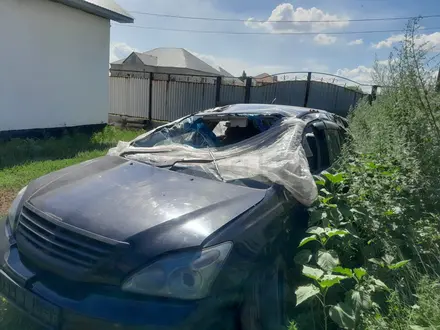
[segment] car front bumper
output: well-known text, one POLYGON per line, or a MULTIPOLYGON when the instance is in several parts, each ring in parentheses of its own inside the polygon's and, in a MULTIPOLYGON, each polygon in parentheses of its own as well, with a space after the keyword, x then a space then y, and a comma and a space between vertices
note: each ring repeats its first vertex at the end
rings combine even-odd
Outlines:
MULTIPOLYGON (((131 330, 180 329, 212 329, 209 320, 214 319, 220 315, 220 310, 223 310, 219 303, 223 299, 217 298, 211 298, 201 301, 181 301, 157 298, 130 298, 122 293, 118 295, 91 293, 78 299, 60 292, 53 288, 64 286, 64 291, 69 284, 65 279, 59 279, 60 283, 53 285, 41 280, 38 275, 24 265, 15 244, 8 244, 6 250, 0 251, 1 255, 5 256, 0 271, 0 294, 35 321, 48 329, 61 330, 86 329, 100 330, 123 329, 131 330)), ((78 283, 71 283, 74 291, 74 286, 78 283)))

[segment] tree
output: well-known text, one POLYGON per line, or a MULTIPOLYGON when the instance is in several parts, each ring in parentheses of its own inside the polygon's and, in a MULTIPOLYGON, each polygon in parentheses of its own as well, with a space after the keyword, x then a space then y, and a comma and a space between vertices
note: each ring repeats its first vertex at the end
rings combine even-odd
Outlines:
POLYGON ((241 77, 239 79, 244 82, 247 78, 247 75, 245 71, 243 70, 241 77))

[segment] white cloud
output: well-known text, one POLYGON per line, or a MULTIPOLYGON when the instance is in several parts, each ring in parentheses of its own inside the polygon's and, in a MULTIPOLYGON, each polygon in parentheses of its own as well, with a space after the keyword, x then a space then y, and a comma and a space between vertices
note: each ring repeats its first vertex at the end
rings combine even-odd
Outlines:
POLYGON ((331 22, 324 22, 327 21, 331 21, 347 19, 348 18, 327 13, 315 7, 308 9, 300 7, 295 9, 291 3, 284 3, 277 6, 266 21, 262 22, 256 22, 254 18, 249 18, 245 23, 246 26, 253 28, 262 28, 274 33, 281 32, 322 32, 331 29, 339 29, 348 26, 349 22, 345 21, 331 22), (313 21, 312 23, 296 22, 279 22, 282 21, 313 21))
POLYGON ((126 58, 129 55, 134 51, 137 51, 137 49, 126 44, 126 43, 119 42, 117 43, 111 43, 110 46, 110 63, 111 63, 120 59, 126 58))
MULTIPOLYGON (((421 34, 416 37, 415 42, 416 46, 421 46, 425 44, 427 48, 433 48, 440 51, 440 32, 435 32, 431 34, 421 34)), ((390 37, 375 44, 373 42, 372 47, 377 49, 386 48, 390 48, 394 44, 398 43, 404 40, 405 38, 404 34, 395 35, 390 37)))
POLYGON ((313 39, 315 43, 322 45, 329 45, 335 43, 337 39, 336 37, 331 36, 324 34, 317 34, 313 39))
POLYGON ((362 66, 362 65, 353 69, 343 68, 344 69, 339 69, 336 71, 336 75, 344 77, 355 81, 359 83, 366 84, 372 84, 372 78, 371 76, 374 70, 370 67, 362 66))
POLYGON ((346 44, 351 46, 355 45, 360 45, 364 43, 363 39, 357 39, 352 41, 351 41, 346 44))
POLYGON ((395 35, 390 37, 375 44, 373 42, 372 47, 378 49, 385 48, 389 48, 394 44, 402 41, 403 39, 404 41, 404 35, 402 34, 398 34, 400 35, 395 35))

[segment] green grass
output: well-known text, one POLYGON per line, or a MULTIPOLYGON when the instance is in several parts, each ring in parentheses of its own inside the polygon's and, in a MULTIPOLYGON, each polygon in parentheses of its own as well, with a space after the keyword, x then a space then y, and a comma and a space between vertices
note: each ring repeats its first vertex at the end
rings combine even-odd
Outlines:
POLYGON ((52 138, 39 140, 29 139, 14 139, 0 145, 0 215, 6 213, 7 207, 16 192, 31 181, 43 175, 83 161, 105 155, 108 149, 116 145, 118 141, 129 141, 144 132, 140 130, 124 130, 109 126, 91 136, 81 133, 66 135, 58 139, 52 138))
POLYGON ((91 150, 93 151, 80 152, 71 158, 48 160, 38 160, 14 166, 0 170, 0 187, 4 189, 10 189, 14 190, 24 186, 30 181, 43 175, 83 161, 101 156, 106 153, 105 151, 99 150, 91 150))
MULTIPOLYGON (((92 135, 74 133, 58 139, 52 138, 39 140, 27 139, 14 139, 5 143, 0 143, 0 217, 5 214, 17 191, 32 180, 50 172, 94 158, 105 155, 108 149, 116 145, 118 141, 129 141, 144 132, 140 130, 124 130, 109 126, 102 130, 92 135)), ((24 314, 17 311, 7 303, 4 299, 0 297, 0 330, 40 330, 41 328, 33 325, 24 314)))
POLYGON ((60 138, 52 138, 36 140, 34 139, 12 139, 11 141, 1 144, 0 149, 0 170, 17 166, 23 164, 31 164, 36 162, 52 160, 61 160, 87 157, 86 153, 93 152, 100 152, 103 154, 111 147, 116 145, 119 140, 129 141, 143 132, 139 130, 124 130, 109 126, 100 131, 95 133, 91 136, 83 133, 79 133, 67 134, 60 138))

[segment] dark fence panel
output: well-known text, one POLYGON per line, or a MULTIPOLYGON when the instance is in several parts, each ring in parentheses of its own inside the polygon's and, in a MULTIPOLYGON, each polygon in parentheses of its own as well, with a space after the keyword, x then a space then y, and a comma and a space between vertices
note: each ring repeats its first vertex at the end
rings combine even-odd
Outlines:
POLYGON ((289 81, 283 82, 274 83, 262 86, 252 86, 251 89, 250 99, 250 103, 259 103, 268 104, 272 103, 284 105, 288 105, 303 106, 307 82, 305 81, 289 81))
POLYGON ((346 116, 351 106, 354 106, 361 97, 362 93, 337 85, 321 82, 311 81, 307 107, 326 110, 342 116, 346 116))
POLYGON ((110 77, 110 113, 125 116, 134 116, 152 120, 171 121, 192 113, 218 106, 239 103, 255 103, 300 106, 325 110, 345 116, 348 112, 365 94, 354 90, 330 83, 315 81, 310 80, 312 75, 308 74, 308 80, 285 81, 272 83, 261 86, 252 85, 252 79, 247 79, 245 86, 223 84, 222 79, 218 78, 215 83, 197 82, 165 79, 152 74, 149 79, 110 77))

